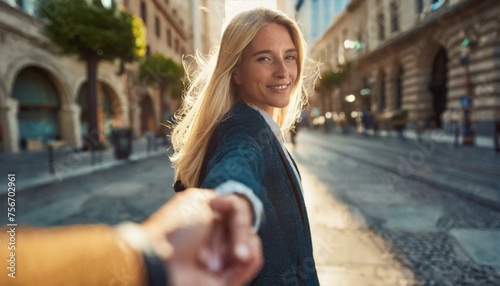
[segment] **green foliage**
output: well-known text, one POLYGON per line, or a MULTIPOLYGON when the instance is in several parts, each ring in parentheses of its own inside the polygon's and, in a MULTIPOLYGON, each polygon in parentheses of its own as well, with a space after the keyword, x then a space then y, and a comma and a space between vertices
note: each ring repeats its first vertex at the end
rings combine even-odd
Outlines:
POLYGON ((178 64, 171 59, 167 58, 160 54, 156 54, 145 59, 139 66, 139 79, 145 84, 159 88, 162 92, 168 87, 173 98, 180 98, 182 93, 183 85, 184 70, 182 66, 178 64))
POLYGON ((110 60, 118 58, 124 61, 131 61, 143 55, 146 49, 145 30, 140 19, 123 11, 118 10, 116 6, 105 8, 99 1, 75 0, 45 0, 40 2, 40 13, 46 21, 45 31, 50 40, 60 47, 63 53, 76 54, 83 58, 87 58, 90 54, 97 55, 99 59, 110 60))
POLYGON ((344 79, 344 75, 345 74, 331 71, 325 71, 321 76, 320 82, 320 86, 325 89, 328 90, 332 89, 332 88, 340 86, 344 79))
POLYGON ((397 109, 399 110, 395 110, 391 117, 391 121, 404 121, 408 118, 409 112, 407 109, 397 109))
POLYGON ((345 64, 341 65, 338 66, 335 70, 331 70, 324 72, 321 76, 321 78, 319 84, 319 88, 325 90, 330 90, 334 88, 335 87, 340 87, 341 85, 347 77, 350 70, 350 62, 346 62, 345 64))

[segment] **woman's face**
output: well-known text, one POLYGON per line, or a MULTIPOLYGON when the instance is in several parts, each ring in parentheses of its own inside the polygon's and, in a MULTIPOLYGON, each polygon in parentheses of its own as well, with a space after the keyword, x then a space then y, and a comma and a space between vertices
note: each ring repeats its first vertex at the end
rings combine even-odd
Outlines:
POLYGON ((261 28, 249 45, 243 50, 241 61, 233 73, 233 79, 237 88, 238 94, 244 101, 260 108, 272 115, 274 108, 283 108, 288 105, 292 89, 295 83, 297 76, 297 62, 298 52, 287 29, 282 25, 272 23, 261 28))

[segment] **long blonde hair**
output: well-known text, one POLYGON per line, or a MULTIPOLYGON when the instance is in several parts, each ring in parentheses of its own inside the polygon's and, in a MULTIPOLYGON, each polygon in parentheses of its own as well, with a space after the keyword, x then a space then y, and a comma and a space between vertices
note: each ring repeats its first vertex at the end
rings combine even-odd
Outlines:
MULTIPOLYGON (((304 74, 304 70, 306 45, 301 32, 296 23, 281 12, 262 8, 258 8, 237 14, 229 23, 222 36, 220 47, 207 62, 200 55, 196 58, 198 69, 188 76, 189 84, 184 96, 183 104, 176 115, 176 124, 172 133, 172 142, 174 149, 174 153, 171 158, 175 171, 175 179, 180 181, 187 187, 193 187, 197 186, 202 165, 210 139, 217 125, 237 100, 236 89, 232 81, 232 73, 234 69, 240 62, 242 53, 256 35, 261 28, 270 23, 280 24, 286 27, 297 49, 297 64, 298 68, 297 79, 291 93, 289 105, 285 108, 275 108, 274 117, 284 132, 293 127, 306 101, 306 95, 304 91, 304 82, 313 83, 317 76, 317 71, 308 76, 304 74)), ((189 67, 185 67, 188 72, 189 67)))

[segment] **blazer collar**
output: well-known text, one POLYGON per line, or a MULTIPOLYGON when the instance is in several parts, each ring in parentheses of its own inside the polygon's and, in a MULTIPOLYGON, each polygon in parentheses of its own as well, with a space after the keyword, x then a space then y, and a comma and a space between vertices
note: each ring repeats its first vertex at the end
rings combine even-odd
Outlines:
POLYGON ((250 104, 246 104, 251 107, 255 110, 259 112, 262 116, 271 129, 274 134, 279 138, 280 138, 281 134, 281 129, 279 125, 275 122, 269 114, 260 108, 256 106, 250 104))

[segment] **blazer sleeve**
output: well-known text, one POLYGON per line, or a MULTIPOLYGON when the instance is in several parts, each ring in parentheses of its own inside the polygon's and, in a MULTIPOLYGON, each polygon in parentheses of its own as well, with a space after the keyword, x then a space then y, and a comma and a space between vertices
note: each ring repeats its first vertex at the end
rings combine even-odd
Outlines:
POLYGON ((1 227, 0 239, 2 246, 0 252, 2 262, 11 259, 13 268, 2 267, 0 279, 0 285, 37 285, 41 283, 51 285, 147 285, 147 275, 144 265, 142 255, 134 251, 116 235, 112 227, 103 225, 86 225, 84 226, 72 226, 45 228, 41 228, 18 226, 13 233, 9 227, 1 227), (8 249, 8 241, 14 241, 15 249, 8 249), (8 276, 12 269, 14 271, 15 279, 8 276))
POLYGON ((264 189, 261 184, 264 173, 263 163, 264 165, 263 151, 264 145, 262 141, 265 136, 259 136, 259 127, 255 126, 246 118, 233 116, 221 124, 214 134, 214 137, 209 147, 209 155, 206 165, 206 175, 202 180, 200 186, 203 188, 215 188, 227 181, 232 180, 242 183, 250 188, 259 198, 264 189))

